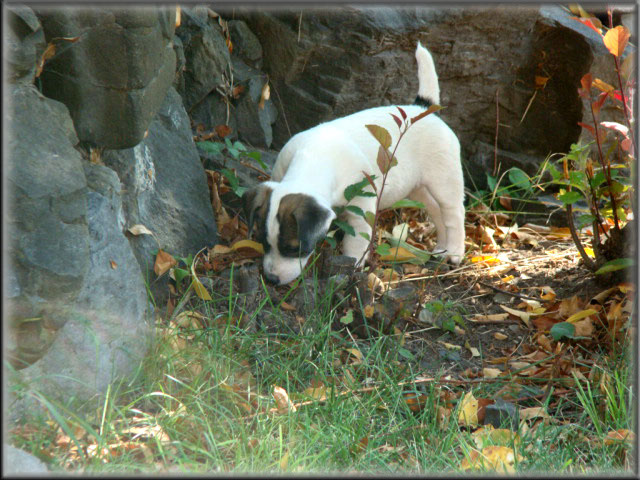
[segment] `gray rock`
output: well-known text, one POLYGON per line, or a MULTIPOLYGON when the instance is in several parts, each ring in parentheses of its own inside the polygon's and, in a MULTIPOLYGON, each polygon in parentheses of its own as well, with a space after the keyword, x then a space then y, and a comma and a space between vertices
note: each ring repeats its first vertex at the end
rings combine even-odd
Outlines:
POLYGON ((60 42, 55 57, 48 61, 41 77, 45 95, 63 102, 69 107, 80 140, 90 144, 108 148, 129 148, 139 143, 162 102, 168 88, 174 80, 176 61, 172 43, 175 20, 175 8, 88 8, 68 7, 42 7, 36 11, 42 23, 47 40, 62 37, 80 37, 76 42, 60 42))
POLYGON ((496 399, 495 403, 487 406, 485 412, 484 424, 493 426, 496 428, 508 428, 517 432, 519 423, 519 415, 518 410, 514 404, 505 401, 501 399, 496 399))
POLYGON ((44 97, 31 86, 20 86, 9 89, 7 117, 8 131, 6 171, 8 208, 5 219, 8 233, 7 266, 12 282, 6 317, 2 320, 15 327, 19 326, 17 351, 9 352, 18 362, 16 366, 23 367, 41 356, 57 330, 66 322, 65 308, 76 300, 89 265, 89 234, 87 226, 86 181, 82 169, 82 157, 73 147, 77 141, 68 111, 63 104, 44 97), (48 326, 50 335, 41 336, 43 323, 48 326), (21 323, 28 318, 41 318, 38 322, 21 323))
POLYGON ((247 64, 257 68, 261 68, 262 52, 262 47, 258 39, 243 20, 229 20, 228 25, 231 39, 234 45, 233 52, 243 59, 247 64))
POLYGON ((43 462, 33 455, 7 444, 3 444, 3 476, 15 475, 24 476, 30 475, 43 476, 49 476, 50 473, 47 467, 43 462))
POLYGON ((167 295, 167 275, 158 282, 153 271, 155 252, 160 248, 175 256, 185 257, 189 254, 194 254, 204 247, 216 245, 217 241, 216 226, 208 191, 206 176, 192 138, 188 118, 180 97, 174 89, 170 88, 163 105, 149 128, 149 135, 133 149, 106 151, 103 157, 104 163, 116 171, 123 185, 123 206, 126 228, 139 224, 145 225, 154 235, 130 236, 129 240, 147 283, 158 302, 167 295))
POLYGON ((38 63, 46 46, 44 33, 36 16, 29 7, 18 5, 6 5, 5 12, 7 23, 6 35, 4 42, 6 49, 5 53, 9 73, 7 79, 12 82, 32 83, 35 77, 38 63))
POLYGON ((223 92, 225 84, 230 85, 230 60, 229 51, 220 28, 210 20, 206 7, 194 7, 192 8, 182 8, 181 25, 176 31, 183 43, 186 67, 183 73, 184 81, 184 90, 178 90, 184 100, 185 107, 189 111, 217 88, 222 86, 223 92))

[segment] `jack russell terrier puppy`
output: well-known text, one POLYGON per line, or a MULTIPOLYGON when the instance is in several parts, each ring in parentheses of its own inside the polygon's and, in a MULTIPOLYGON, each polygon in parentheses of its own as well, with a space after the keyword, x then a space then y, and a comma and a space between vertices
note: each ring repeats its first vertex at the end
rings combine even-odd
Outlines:
MULTIPOLYGON (((382 174, 376 160, 380 145, 364 125, 371 124, 382 126, 391 134, 392 144, 388 151, 393 151, 399 136, 399 129, 391 115, 399 112, 395 106, 383 106, 366 110, 322 124, 294 135, 281 150, 273 168, 272 179, 245 192, 242 199, 250 236, 255 223, 257 240, 264 246, 263 270, 266 280, 275 284, 287 284, 299 276, 311 255, 317 242, 325 238, 335 214, 331 208, 348 204, 343 194, 346 187, 364 179, 364 173, 376 176, 376 188, 380 190, 382 174)), ((395 153, 398 163, 389 172, 379 207, 384 209, 405 198, 422 202, 437 230, 437 250, 443 251, 449 261, 458 265, 464 254, 464 190, 459 141, 453 132, 438 115, 431 114, 414 123, 402 139, 395 153)), ((401 107, 410 119, 440 101, 438 80, 433 60, 429 52, 419 42, 416 51, 419 88, 415 104, 401 107)), ((370 236, 372 229, 362 217, 346 210, 342 216, 355 230, 356 236, 345 234, 342 244, 343 253, 358 260, 365 254, 369 242, 357 232, 365 232, 370 236)), ((375 210, 376 197, 356 197, 349 204, 371 212, 375 210)))

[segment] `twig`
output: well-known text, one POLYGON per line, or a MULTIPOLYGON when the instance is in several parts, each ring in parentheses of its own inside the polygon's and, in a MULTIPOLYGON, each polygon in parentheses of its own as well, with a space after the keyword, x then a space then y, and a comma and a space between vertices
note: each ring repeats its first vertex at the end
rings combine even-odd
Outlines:
POLYGON ((498 135, 499 129, 499 87, 496 90, 496 126, 494 144, 494 166, 492 176, 496 176, 498 171, 497 156, 498 135))
POLYGON ((519 298, 526 300, 540 301, 540 299, 535 298, 524 295, 518 293, 506 291, 488 283, 481 281, 477 281, 477 283, 490 288, 500 293, 519 298))

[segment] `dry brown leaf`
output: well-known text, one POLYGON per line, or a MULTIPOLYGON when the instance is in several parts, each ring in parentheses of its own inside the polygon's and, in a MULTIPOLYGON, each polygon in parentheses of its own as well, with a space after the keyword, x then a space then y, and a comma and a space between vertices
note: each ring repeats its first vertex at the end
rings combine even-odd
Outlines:
POLYGON ((153 233, 145 226, 141 224, 136 224, 129 228, 128 232, 136 236, 143 235, 153 235, 153 233))
POLYGON ((607 445, 625 443, 632 445, 635 443, 635 435, 632 431, 625 429, 619 429, 617 430, 608 432, 606 438, 603 442, 607 445))
POLYGON ((283 414, 289 412, 296 412, 297 410, 295 406, 289 398, 288 394, 284 388, 274 385, 272 394, 276 403, 277 408, 279 413, 283 414))
POLYGON ((496 378, 502 374, 502 372, 500 369, 492 368, 484 368, 482 369, 483 377, 488 378, 496 378))
POLYGON ((531 407, 529 408, 523 408, 519 410, 519 416, 521 420, 529 420, 537 418, 547 419, 550 418, 549 415, 544 407, 531 407))
POLYGON ((270 98, 270 89, 268 81, 262 88, 260 99, 258 105, 260 109, 264 109, 265 102, 270 98))
POLYGON ((174 266, 177 265, 177 261, 168 253, 159 248, 155 261, 154 266, 154 270, 155 274, 159 277, 161 276, 174 266))
POLYGON ((495 332, 494 335, 493 335, 496 340, 501 340, 499 341, 505 340, 509 337, 508 336, 500 332, 495 332))
POLYGON ((110 265, 112 269, 117 269, 118 266, 116 262, 112 260, 110 260, 110 265))

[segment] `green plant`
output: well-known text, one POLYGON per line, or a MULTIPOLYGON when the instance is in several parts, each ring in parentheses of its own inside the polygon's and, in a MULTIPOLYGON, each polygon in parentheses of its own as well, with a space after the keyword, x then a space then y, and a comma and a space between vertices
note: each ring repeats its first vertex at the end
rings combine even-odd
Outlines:
POLYGON ((223 142, 214 142, 209 140, 196 142, 196 145, 209 153, 216 155, 223 155, 224 161, 221 172, 228 181, 231 189, 239 198, 246 191, 246 187, 241 186, 236 174, 234 170, 226 168, 226 161, 228 156, 248 167, 255 168, 250 164, 243 163, 243 160, 250 160, 257 163, 262 170, 261 173, 267 172, 268 167, 262 159, 261 153, 257 151, 248 151, 245 145, 239 141, 232 142, 229 138, 225 138, 223 142))
POLYGON ((581 20, 599 34, 604 44, 611 54, 619 85, 614 87, 588 73, 582 77, 578 94, 590 107, 591 123, 579 123, 594 139, 586 144, 573 144, 570 151, 549 168, 555 184, 561 187, 558 196, 565 206, 572 237, 586 266, 597 274, 605 273, 629 267, 634 262, 625 256, 625 238, 622 231, 629 217, 633 215, 633 205, 636 143, 633 133, 634 119, 632 115, 631 100, 635 91, 635 80, 632 76, 631 55, 621 64, 621 58, 628 42, 629 33, 625 26, 613 27, 611 23, 612 12, 609 8, 610 27, 605 35, 590 21, 581 20), (579 237, 573 217, 574 211, 578 211, 577 227, 592 226, 594 260, 588 254, 579 237), (622 111, 626 125, 615 122, 601 120, 601 111, 606 102, 611 102, 622 111), (578 202, 584 203, 587 207, 580 209, 578 202))

